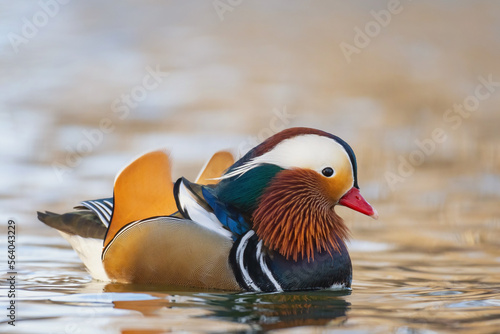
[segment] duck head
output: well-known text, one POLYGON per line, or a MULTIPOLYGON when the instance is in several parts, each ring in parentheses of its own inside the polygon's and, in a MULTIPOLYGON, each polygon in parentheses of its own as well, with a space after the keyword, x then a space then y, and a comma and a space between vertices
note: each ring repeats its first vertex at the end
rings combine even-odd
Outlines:
POLYGON ((337 205, 345 206, 376 219, 378 215, 376 211, 361 195, 357 180, 357 169, 356 158, 352 149, 347 143, 338 137, 323 131, 307 128, 291 128, 274 135, 249 152, 232 166, 222 177, 216 189, 219 199, 241 211, 249 218, 257 235, 268 248, 296 261, 300 258, 314 259, 314 254, 325 251, 331 253, 342 249, 349 233, 348 229, 334 210, 337 205))

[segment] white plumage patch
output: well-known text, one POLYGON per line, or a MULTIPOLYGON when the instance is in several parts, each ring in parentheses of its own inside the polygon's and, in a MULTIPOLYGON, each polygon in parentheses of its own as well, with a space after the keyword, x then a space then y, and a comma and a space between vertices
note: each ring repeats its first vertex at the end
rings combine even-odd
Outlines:
POLYGON ((224 175, 219 179, 226 179, 236 176, 240 176, 252 169, 263 164, 273 164, 285 169, 302 168, 314 170, 320 173, 326 167, 331 167, 335 170, 348 164, 352 170, 353 167, 348 154, 342 146, 334 140, 327 137, 311 134, 297 136, 284 140, 268 152, 251 160, 229 173, 224 175))
POLYGON ((342 284, 336 283, 334 284, 328 288, 328 289, 333 291, 349 289, 350 291, 350 288, 348 288, 347 289, 346 284, 342 284))
POLYGON ((178 198, 180 204, 183 210, 188 214, 190 219, 196 223, 225 237, 230 238, 232 237, 232 233, 223 226, 215 215, 215 214, 206 211, 198 202, 194 196, 184 184, 185 183, 181 182, 179 187, 178 198))
POLYGON ((104 269, 104 267, 101 260, 101 256, 103 247, 103 239, 88 238, 84 238, 76 235, 72 235, 59 231, 58 231, 71 245, 78 255, 86 267, 88 271, 94 279, 104 281, 110 281, 110 280, 104 269))

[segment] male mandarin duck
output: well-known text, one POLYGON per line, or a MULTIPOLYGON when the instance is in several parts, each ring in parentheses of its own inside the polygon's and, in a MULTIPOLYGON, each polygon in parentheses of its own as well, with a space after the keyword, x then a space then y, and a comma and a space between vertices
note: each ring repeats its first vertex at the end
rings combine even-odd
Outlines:
POLYGON ((376 219, 378 213, 360 194, 357 178, 357 165, 353 150, 347 143, 338 137, 323 131, 307 128, 291 128, 276 134, 254 148, 236 162, 229 152, 219 152, 212 157, 194 183, 182 177, 173 183, 171 179, 169 157, 165 151, 154 151, 141 156, 119 173, 115 181, 113 198, 85 201, 77 208, 82 210, 60 215, 48 212, 37 214, 41 221, 58 230, 71 244, 95 279, 126 283, 149 283, 200 288, 272 292, 329 288, 350 287, 352 278, 351 262, 345 243, 348 237, 348 229, 335 211, 336 204, 345 206, 376 219))

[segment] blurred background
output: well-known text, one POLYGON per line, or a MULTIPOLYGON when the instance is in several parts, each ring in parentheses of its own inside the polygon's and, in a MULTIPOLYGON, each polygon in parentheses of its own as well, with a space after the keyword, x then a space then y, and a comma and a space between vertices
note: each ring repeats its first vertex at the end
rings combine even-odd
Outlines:
MULTIPOLYGON (((232 149, 238 156, 279 130, 296 125, 319 128, 344 138, 357 153, 361 192, 378 209, 381 218, 378 223, 339 207, 353 233, 352 255, 355 265, 355 282, 369 290, 373 281, 395 278, 408 282, 408 271, 380 272, 412 263, 427 264, 431 253, 436 262, 415 281, 459 281, 442 275, 463 273, 467 282, 499 283, 500 219, 500 4, 493 1, 297 1, 235 1, 223 0, 187 2, 169 1, 44 1, 0 3, 0 211, 2 222, 14 217, 22 235, 58 236, 36 220, 35 210, 68 211, 81 200, 111 196, 115 173, 140 154, 156 148, 169 148, 174 164, 174 179, 182 175, 193 179, 204 162, 219 149, 232 149)), ((493 300, 499 301, 497 289, 493 300)))
POLYGON ((2 9, 0 75, 2 87, 0 98, 2 137, 2 210, 30 222, 33 210, 44 208, 63 209, 79 200, 110 195, 113 178, 118 170, 140 153, 160 147, 170 148, 173 156, 176 176, 193 177, 206 159, 216 150, 231 148, 241 154, 280 129, 293 126, 316 127, 341 136, 355 148, 360 164, 360 185, 371 193, 366 196, 385 201, 401 198, 402 191, 419 203, 437 190, 451 196, 460 190, 479 195, 497 195, 500 160, 499 110, 500 94, 500 13, 495 3, 486 1, 400 1, 392 12, 386 1, 353 1, 348 4, 321 0, 312 4, 301 1, 270 3, 259 1, 209 1, 186 4, 171 2, 59 2, 11 4, 2 9), (448 140, 437 144, 434 152, 426 156, 410 178, 386 181, 386 172, 398 174, 399 156, 406 158, 418 147, 414 141, 429 139, 436 128, 442 128, 448 140), (480 77, 497 82, 493 92, 467 118, 456 113, 448 117, 461 117, 462 122, 444 120, 446 111, 475 93, 480 77))

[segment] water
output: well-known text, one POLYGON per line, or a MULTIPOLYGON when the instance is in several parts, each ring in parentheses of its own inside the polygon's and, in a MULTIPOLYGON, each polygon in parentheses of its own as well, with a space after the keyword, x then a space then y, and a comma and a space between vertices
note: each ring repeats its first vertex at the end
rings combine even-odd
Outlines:
MULTIPOLYGON (((37 237, 24 236, 19 244, 20 268, 18 274, 18 320, 15 333, 121 333, 127 333, 136 330, 164 331, 213 332, 285 329, 316 332, 338 329, 355 333, 384 333, 388 332, 407 333, 429 333, 461 330, 465 332, 495 332, 500 320, 499 253, 489 253, 473 248, 443 246, 430 250, 424 246, 396 245, 359 241, 352 242, 350 249, 354 265, 353 291, 324 291, 264 294, 248 293, 228 293, 213 291, 178 290, 174 287, 109 284, 93 281, 83 269, 78 258, 65 244, 61 238, 51 236, 37 237)), ((4 322, 1 328, 9 330, 4 322)))
MULTIPOLYGON (((453 113, 453 105, 470 102, 477 86, 485 80, 500 81, 499 5, 489 1, 440 1, 402 2, 403 10, 348 63, 338 44, 354 42, 354 29, 374 20, 370 11, 387 9, 386 1, 320 3, 313 7, 301 1, 269 2, 244 2, 224 14, 222 22, 211 2, 200 4, 137 3, 126 1, 106 4, 90 1, 61 5, 59 12, 15 52, 7 37, 9 33, 22 33, 23 16, 30 20, 41 9, 39 3, 2 5, 0 29, 0 84, 0 217, 1 221, 0 262, 3 283, 7 278, 7 220, 16 221, 16 327, 9 326, 5 315, 0 314, 0 331, 8 333, 74 333, 247 332, 272 329, 277 332, 420 333, 500 333, 500 126, 500 93, 495 85, 470 113, 453 113), (376 207, 381 217, 377 222, 342 207, 337 210, 350 227, 352 236, 349 247, 354 273, 352 290, 265 294, 183 290, 174 287, 107 284, 92 280, 73 251, 59 235, 36 220, 35 210, 66 211, 82 200, 110 196, 115 174, 141 152, 168 146, 174 162, 174 178, 183 175, 193 180, 205 160, 216 150, 230 148, 240 154, 285 125, 318 127, 341 136, 352 145, 358 157, 360 185, 365 198, 376 207), (149 69, 169 72, 144 96, 138 95, 149 69), (128 106, 122 96, 135 93, 137 98, 128 106)), ((2 284, 1 309, 9 303, 8 288, 2 284)))

